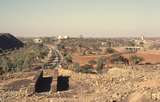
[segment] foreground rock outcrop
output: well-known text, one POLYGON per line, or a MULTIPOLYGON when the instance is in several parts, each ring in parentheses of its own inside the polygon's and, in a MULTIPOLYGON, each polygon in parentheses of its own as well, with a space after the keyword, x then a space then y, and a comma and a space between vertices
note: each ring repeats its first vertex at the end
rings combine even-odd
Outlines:
MULTIPOLYGON (((16 78, 16 76, 12 77, 12 79, 2 80, 1 84, 0 85, 0 97, 2 101, 11 102, 65 102, 159 102, 160 100, 160 70, 160 66, 156 65, 150 65, 148 66, 129 66, 115 67, 108 70, 108 72, 104 72, 104 73, 99 75, 95 74, 88 74, 76 73, 68 70, 60 69, 59 74, 61 75, 65 75, 70 76, 70 80, 69 85, 70 85, 69 90, 65 91, 61 91, 48 93, 44 93, 38 94, 40 93, 29 94, 31 86, 33 85, 33 83, 27 80, 32 80, 34 76, 34 74, 30 74, 33 72, 24 72, 21 78, 16 78), (20 89, 18 90, 12 90, 12 84, 18 80, 26 80, 25 83, 27 86, 22 87, 22 83, 23 81, 20 81, 21 85, 20 89), (27 76, 27 73, 30 73, 29 76, 27 76)), ((44 71, 44 75, 49 75, 53 74, 53 70, 48 69, 44 71)), ((53 81, 53 85, 55 84, 53 81)))

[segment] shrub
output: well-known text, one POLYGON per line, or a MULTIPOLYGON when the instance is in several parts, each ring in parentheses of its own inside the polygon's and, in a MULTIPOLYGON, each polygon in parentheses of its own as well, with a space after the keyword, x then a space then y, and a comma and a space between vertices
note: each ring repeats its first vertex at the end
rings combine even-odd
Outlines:
POLYGON ((119 54, 113 54, 111 57, 111 62, 115 64, 128 64, 129 63, 127 58, 125 58, 119 54))
POLYGON ((74 63, 73 66, 73 71, 78 72, 82 71, 81 70, 80 64, 78 63, 74 63))
POLYGON ((138 64, 144 60, 143 57, 138 56, 134 55, 129 58, 132 63, 134 64, 138 64))
POLYGON ((1 76, 4 72, 5 73, 2 67, 0 67, 0 74, 1 76))
POLYGON ((67 63, 72 63, 72 56, 70 54, 66 54, 64 57, 64 59, 66 62, 67 63))
POLYGON ((106 63, 106 58, 105 57, 101 57, 97 59, 97 64, 96 69, 98 73, 101 73, 103 68, 104 68, 104 67, 106 63))
POLYGON ((112 48, 106 48, 106 51, 105 52, 110 54, 115 52, 116 51, 112 48))
POLYGON ((2 74, 8 72, 12 72, 21 71, 28 68, 32 67, 33 64, 37 63, 43 58, 47 55, 48 51, 47 47, 41 46, 29 45, 31 46, 25 46, 24 48, 14 51, 13 50, 14 54, 12 53, 5 55, 1 56, 0 59, 0 74, 2 74))
POLYGON ((91 65, 94 65, 98 63, 94 60, 90 60, 88 63, 91 65))
POLYGON ((135 46, 136 45, 135 41, 128 41, 127 45, 128 43, 128 46, 135 46))
POLYGON ((82 65, 80 72, 85 73, 94 73, 94 70, 92 65, 87 64, 83 66, 82 65))

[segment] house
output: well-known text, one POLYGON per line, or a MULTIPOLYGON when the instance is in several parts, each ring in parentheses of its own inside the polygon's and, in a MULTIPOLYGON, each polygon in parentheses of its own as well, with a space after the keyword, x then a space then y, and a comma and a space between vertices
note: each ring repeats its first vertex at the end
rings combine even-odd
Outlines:
POLYGON ((34 43, 38 44, 42 44, 43 42, 43 40, 39 38, 37 38, 33 40, 34 42, 34 43))
POLYGON ((60 35, 58 36, 57 37, 58 40, 68 39, 70 37, 66 35, 62 36, 60 35))

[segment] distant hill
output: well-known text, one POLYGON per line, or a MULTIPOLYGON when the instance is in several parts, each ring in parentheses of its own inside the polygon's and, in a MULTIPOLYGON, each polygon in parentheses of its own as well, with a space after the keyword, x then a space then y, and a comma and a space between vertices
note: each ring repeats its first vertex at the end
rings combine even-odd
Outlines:
POLYGON ((0 49, 3 50, 7 50, 12 49, 19 48, 24 46, 23 42, 22 42, 12 35, 8 33, 0 33, 0 49))

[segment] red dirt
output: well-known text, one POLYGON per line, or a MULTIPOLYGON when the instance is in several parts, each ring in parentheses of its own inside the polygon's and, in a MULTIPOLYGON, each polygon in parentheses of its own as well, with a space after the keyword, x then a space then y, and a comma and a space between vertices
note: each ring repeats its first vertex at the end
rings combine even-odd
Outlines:
POLYGON ((81 65, 87 64, 88 62, 88 61, 92 60, 96 60, 97 56, 94 55, 90 56, 81 56, 77 54, 74 54, 73 57, 73 61, 79 63, 81 65))
MULTIPOLYGON (((122 54, 124 57, 129 58, 129 56, 135 55, 140 56, 144 58, 144 62, 142 63, 148 63, 155 64, 160 63, 160 51, 139 51, 139 52, 132 54, 134 53, 130 54, 122 54)), ((98 57, 103 56, 110 56, 108 55, 95 55, 81 56, 80 55, 76 53, 77 54, 73 54, 73 61, 79 63, 81 65, 88 64, 88 61, 92 60, 96 60, 98 57)), ((119 52, 122 53, 124 52, 119 52)))
POLYGON ((160 63, 160 52, 158 51, 142 51, 138 52, 134 54, 124 54, 122 55, 128 58, 130 56, 135 55, 140 56, 144 58, 144 62, 146 63, 157 64, 155 63, 160 63))
POLYGON ((73 56, 73 62, 76 62, 80 64, 80 65, 84 65, 89 63, 87 62, 91 60, 96 60, 98 57, 107 56, 109 55, 88 55, 82 56, 76 53, 77 54, 73 54, 72 58, 73 56))

